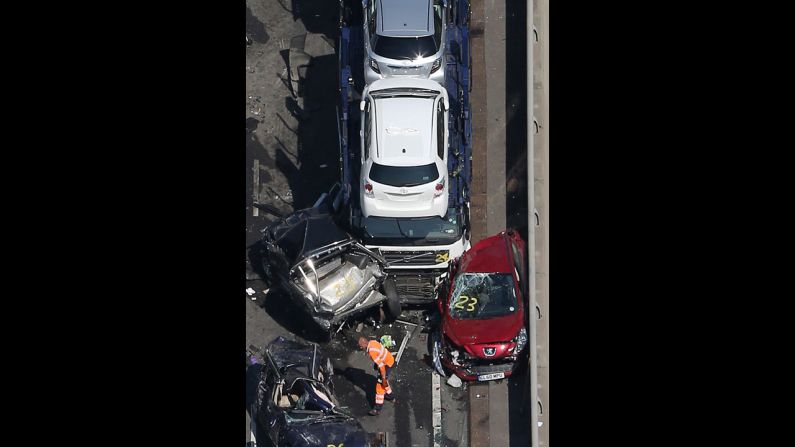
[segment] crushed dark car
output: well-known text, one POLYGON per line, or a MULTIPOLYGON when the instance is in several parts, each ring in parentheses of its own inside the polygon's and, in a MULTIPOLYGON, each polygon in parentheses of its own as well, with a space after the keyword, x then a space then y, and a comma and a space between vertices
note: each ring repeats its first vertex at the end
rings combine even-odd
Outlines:
POLYGON ((441 315, 440 329, 432 334, 432 357, 438 373, 445 375, 445 370, 451 371, 463 380, 472 381, 497 380, 510 377, 521 364, 519 360, 528 340, 525 322, 527 287, 525 259, 525 243, 517 232, 508 230, 480 241, 450 266, 447 284, 439 291, 438 304, 441 315))
POLYGON ((315 344, 289 340, 279 335, 264 350, 251 346, 249 351, 259 353, 253 357, 260 366, 253 417, 259 425, 260 433, 268 438, 275 446, 287 446, 326 447, 330 445, 343 445, 351 447, 381 447, 385 445, 383 434, 368 434, 354 417, 340 408, 334 393, 333 380, 334 372, 332 363, 315 344))
POLYGON ((304 309, 320 327, 327 331, 333 330, 333 326, 343 324, 347 319, 379 306, 387 320, 397 318, 401 311, 401 304, 393 281, 387 281, 386 260, 378 253, 367 248, 336 224, 331 212, 320 207, 314 207, 297 211, 289 216, 279 218, 263 230, 262 255, 264 273, 271 283, 275 283, 288 292, 294 302, 304 309))

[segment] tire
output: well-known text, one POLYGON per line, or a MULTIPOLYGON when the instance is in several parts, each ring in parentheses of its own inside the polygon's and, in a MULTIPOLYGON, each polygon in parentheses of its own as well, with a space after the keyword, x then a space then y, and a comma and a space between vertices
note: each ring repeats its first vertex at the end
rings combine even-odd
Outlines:
POLYGON ((387 279, 383 284, 383 288, 387 299, 383 304, 385 316, 384 323, 392 323, 399 317, 402 311, 402 308, 399 296, 396 289, 396 286, 393 280, 387 279))

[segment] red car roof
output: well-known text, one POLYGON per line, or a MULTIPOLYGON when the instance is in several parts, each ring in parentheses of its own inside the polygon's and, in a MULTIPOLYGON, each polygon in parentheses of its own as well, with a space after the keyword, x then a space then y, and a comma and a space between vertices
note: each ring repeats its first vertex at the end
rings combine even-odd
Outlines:
POLYGON ((502 233, 483 239, 478 242, 469 250, 463 254, 460 265, 460 272, 482 272, 513 273, 512 255, 508 243, 508 236, 502 233))

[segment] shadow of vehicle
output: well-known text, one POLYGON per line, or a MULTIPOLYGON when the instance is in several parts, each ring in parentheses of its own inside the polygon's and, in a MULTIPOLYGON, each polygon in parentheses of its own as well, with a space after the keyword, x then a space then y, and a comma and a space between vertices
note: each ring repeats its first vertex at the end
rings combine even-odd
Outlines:
MULTIPOLYGON (((309 32, 322 34, 332 41, 336 39, 338 31, 339 15, 339 4, 337 0, 291 0, 291 10, 294 20, 300 20, 309 32)), ((278 0, 285 3, 288 0, 278 0)))
POLYGON ((505 52, 511 56, 506 58, 505 75, 506 124, 505 133, 506 152, 505 157, 506 189, 506 228, 516 228, 522 237, 527 241, 528 209, 527 133, 528 126, 527 105, 527 77, 523 74, 527 73, 526 30, 526 5, 522 2, 506 4, 506 27, 505 52))
POLYGON ((318 326, 310 317, 305 310, 299 308, 297 304, 292 301, 287 292, 277 286, 273 286, 268 292, 263 300, 258 301, 259 306, 264 309, 269 316, 286 331, 296 334, 305 340, 317 343, 327 343, 330 339, 330 334, 318 326))
POLYGON ((253 14, 248 5, 246 5, 246 36, 257 43, 264 44, 270 40, 270 37, 267 32, 264 24, 253 14))
MULTIPOLYGON (((522 2, 507 4, 505 21, 506 31, 505 51, 512 56, 506 58, 505 77, 506 118, 506 227, 516 229, 524 240, 528 241, 528 225, 535 225, 535 219, 531 217, 528 223, 528 206, 527 137, 528 126, 532 126, 527 113, 527 78, 524 74, 533 67, 527 67, 527 41, 526 4, 522 2), (523 75, 516 76, 517 72, 523 75)), ((527 446, 530 442, 530 433, 527 423, 531 403, 526 402, 528 373, 527 360, 529 349, 525 349, 523 355, 517 360, 518 368, 508 380, 509 436, 511 446, 527 446)))
POLYGON ((311 207, 321 194, 328 191, 329 187, 340 179, 338 134, 336 105, 337 93, 336 82, 338 69, 336 55, 330 54, 311 58, 306 67, 305 76, 301 80, 298 90, 301 95, 299 100, 290 96, 285 97, 285 109, 299 122, 295 131, 297 138, 297 147, 295 158, 290 157, 284 149, 278 148, 276 152, 276 166, 284 175, 292 192, 292 205, 294 210, 311 207))
POLYGON ((266 287, 271 287, 271 281, 264 272, 263 263, 264 259, 262 255, 263 249, 263 245, 262 241, 258 241, 248 247, 247 254, 248 264, 247 262, 246 280, 262 280, 266 287))

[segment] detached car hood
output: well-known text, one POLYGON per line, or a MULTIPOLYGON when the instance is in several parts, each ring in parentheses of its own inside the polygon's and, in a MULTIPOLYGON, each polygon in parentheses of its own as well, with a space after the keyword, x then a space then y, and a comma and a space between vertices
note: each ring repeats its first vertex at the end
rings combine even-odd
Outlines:
POLYGON ((332 444, 336 446, 344 444, 347 447, 367 447, 367 434, 358 423, 353 420, 343 421, 337 420, 323 422, 302 424, 296 424, 292 425, 286 435, 287 440, 291 446, 314 447, 326 447, 332 444))
MULTIPOLYGON (((469 351, 477 345, 483 344, 502 343, 510 342, 517 334, 523 326, 523 318, 518 312, 509 315, 485 319, 461 319, 445 318, 443 325, 443 332, 456 345, 469 351)), ((482 353, 473 352, 474 355, 482 356, 482 353)))

